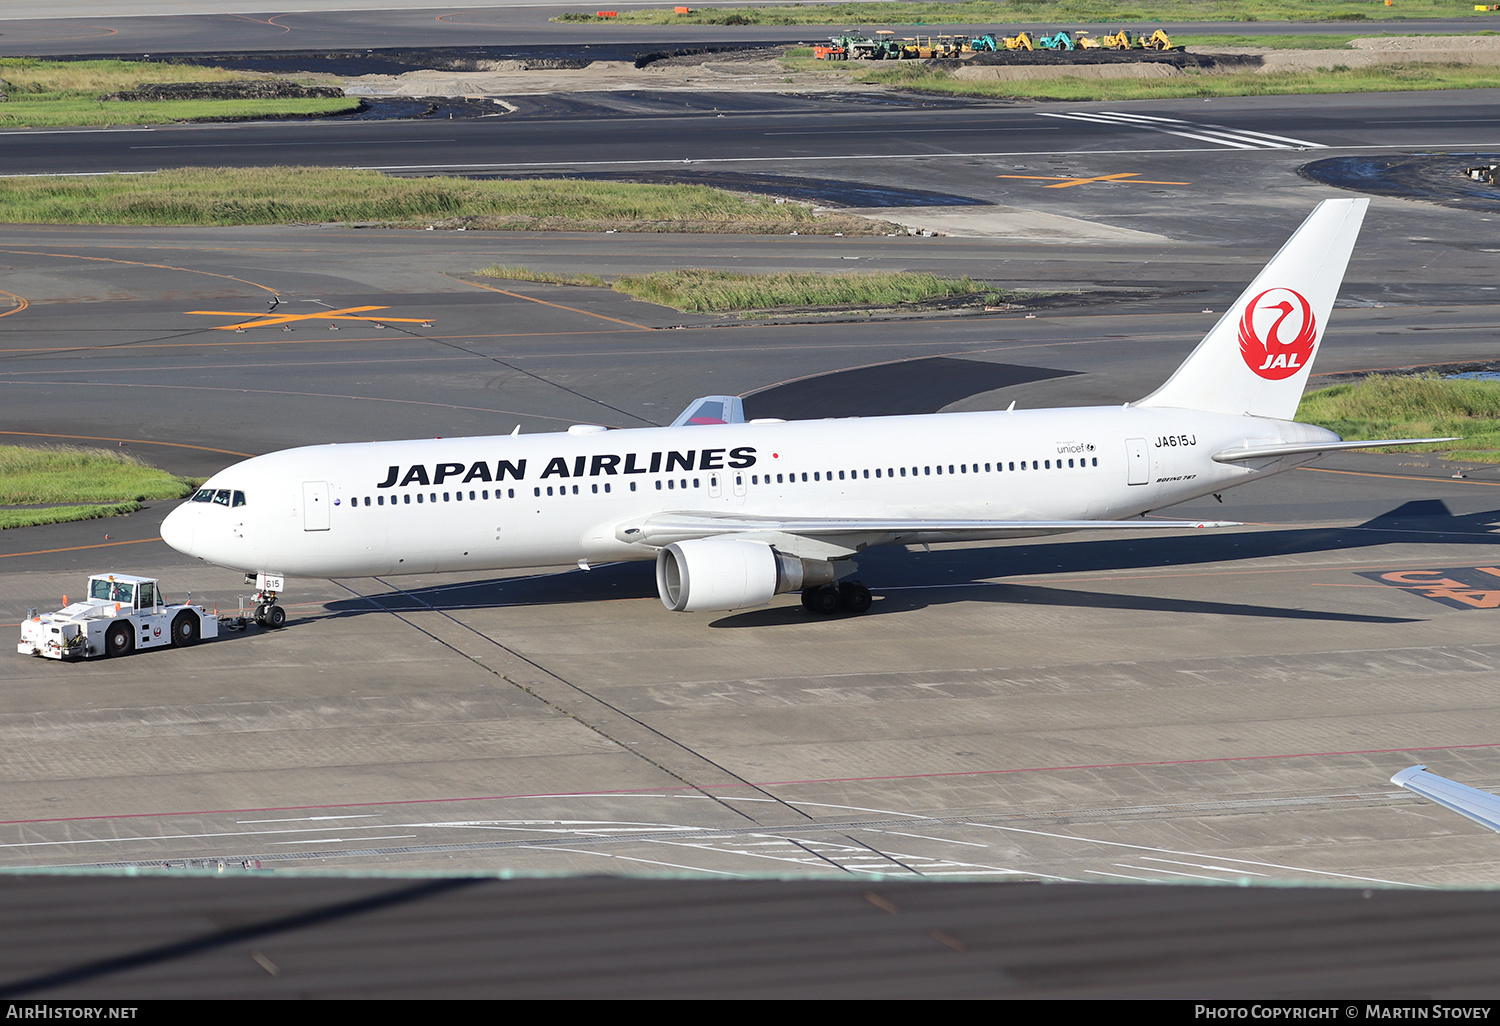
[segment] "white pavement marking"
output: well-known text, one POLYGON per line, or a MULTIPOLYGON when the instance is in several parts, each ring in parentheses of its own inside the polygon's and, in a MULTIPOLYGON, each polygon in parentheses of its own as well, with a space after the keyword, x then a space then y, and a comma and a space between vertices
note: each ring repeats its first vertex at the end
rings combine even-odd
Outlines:
POLYGON ((1306 140, 1172 118, 1114 112, 1039 112, 1037 116, 1129 127, 1201 141, 1214 142, 1228 148, 1243 149, 1284 149, 1301 148, 1314 149, 1329 148, 1325 145, 1306 140))
POLYGON ((1133 844, 994 824, 971 822, 972 826, 1097 845, 1203 858, 1215 858, 1221 861, 1305 873, 1312 875, 1423 889, 1430 889, 1426 885, 1403 881, 1396 881, 1266 862, 1218 856, 1210 856, 1200 853, 1133 844))

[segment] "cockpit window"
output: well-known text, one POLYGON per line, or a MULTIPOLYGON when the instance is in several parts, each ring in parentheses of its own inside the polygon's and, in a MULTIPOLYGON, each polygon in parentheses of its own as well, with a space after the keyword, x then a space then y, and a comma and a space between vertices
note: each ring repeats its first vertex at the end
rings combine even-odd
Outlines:
POLYGON ((192 502, 209 502, 213 499, 214 493, 214 489, 201 489, 196 492, 192 498, 192 502))
POLYGON ((246 505, 245 492, 237 490, 233 492, 232 507, 240 507, 246 505))
POLYGON ((218 489, 213 496, 213 502, 218 505, 229 506, 231 498, 231 492, 227 489, 218 489))

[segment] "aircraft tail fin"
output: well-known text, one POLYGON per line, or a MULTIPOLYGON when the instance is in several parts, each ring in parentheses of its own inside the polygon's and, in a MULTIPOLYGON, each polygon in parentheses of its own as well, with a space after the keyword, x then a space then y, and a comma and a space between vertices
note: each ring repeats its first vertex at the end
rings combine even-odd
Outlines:
POLYGON ((1306 384, 1368 204, 1368 198, 1323 200, 1162 387, 1136 404, 1141 406, 1180 408, 1292 420, 1306 384))

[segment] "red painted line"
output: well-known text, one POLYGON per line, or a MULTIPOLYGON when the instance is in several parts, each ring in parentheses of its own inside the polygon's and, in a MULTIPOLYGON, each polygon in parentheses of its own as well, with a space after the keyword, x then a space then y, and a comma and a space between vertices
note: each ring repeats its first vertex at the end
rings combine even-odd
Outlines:
POLYGON ((458 797, 236 809, 200 810, 185 812, 130 813, 111 816, 90 816, 11 820, 0 820, 0 826, 121 820, 126 819, 256 814, 270 812, 310 811, 468 802, 479 802, 542 798, 568 798, 672 792, 694 792, 801 785, 953 778, 1082 770, 1159 767, 1254 761, 1500 748, 1500 742, 1479 744, 1241 756, 1209 759, 1169 760, 1126 763, 1087 764, 922 774, 752 782, 737 784, 663 787, 458 797))

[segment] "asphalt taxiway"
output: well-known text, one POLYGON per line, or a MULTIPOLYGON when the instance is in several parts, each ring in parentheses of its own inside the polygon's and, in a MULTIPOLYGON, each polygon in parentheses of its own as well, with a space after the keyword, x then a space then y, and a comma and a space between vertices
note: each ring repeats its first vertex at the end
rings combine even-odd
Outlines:
MULTIPOLYGON (((1385 783, 1416 760, 1480 787, 1500 780, 1490 688, 1500 650, 1487 643, 1499 475, 1477 466, 1461 479, 1434 457, 1350 455, 1165 514, 1243 519, 1245 528, 1152 541, 1078 537, 1026 544, 867 553, 859 570, 878 598, 864 618, 811 619, 793 600, 734 615, 672 615, 656 599, 648 565, 294 584, 286 630, 232 634, 195 648, 71 665, 15 657, 6 670, 0 866, 179 866, 427 870, 949 875, 1080 880, 1283 880, 1421 885, 1491 880, 1499 867, 1490 835, 1385 783)), ((1168 374, 1324 187, 1291 178, 1284 206, 1250 219, 1257 246, 1146 239, 1134 244, 1006 244, 1004 266, 1086 288, 1051 308, 911 321, 745 322, 679 314, 603 291, 485 279, 469 272, 492 262, 599 269, 723 262, 735 267, 904 265, 994 278, 994 241, 950 238, 695 238, 411 232, 306 227, 233 230, 9 228, 0 234, 1 287, 22 300, 0 319, 0 427, 9 439, 123 444, 174 470, 202 475, 249 454, 306 442, 666 423, 692 395, 730 390, 780 416, 891 412, 1120 402, 1142 395, 1168 374), (286 323, 234 331, 274 307, 286 323)), ((1473 247, 1489 246, 1471 214, 1375 201, 1318 372, 1489 361, 1496 326, 1469 250, 1430 240, 1463 224, 1473 247)), ((0 538, 0 621, 12 623, 106 567, 160 574, 168 591, 234 613, 246 592, 235 574, 183 558, 158 541, 161 503, 128 518, 9 532, 0 538)))

